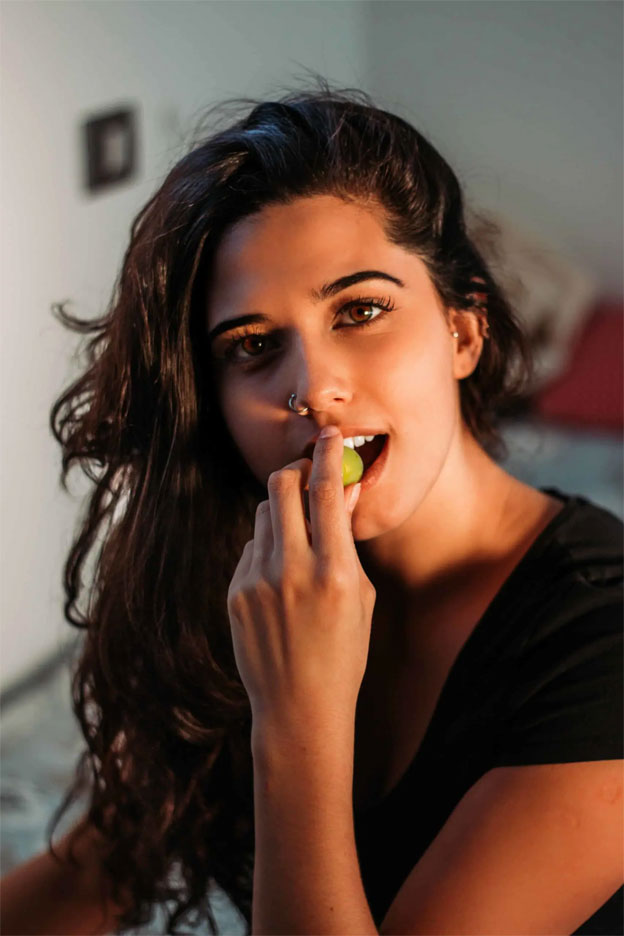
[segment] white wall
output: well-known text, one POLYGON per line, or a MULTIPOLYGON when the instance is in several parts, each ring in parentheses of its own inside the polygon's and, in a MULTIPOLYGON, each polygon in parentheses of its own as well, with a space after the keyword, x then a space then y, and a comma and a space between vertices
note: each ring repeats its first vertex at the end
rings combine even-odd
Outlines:
POLYGON ((70 477, 73 499, 62 493, 58 483, 60 452, 47 427, 50 406, 75 370, 69 357, 78 340, 51 317, 50 303, 67 298, 74 300, 72 311, 88 317, 103 313, 127 241, 130 221, 182 149, 180 141, 206 106, 227 97, 268 93, 311 68, 340 83, 361 85, 365 79, 365 4, 337 2, 73 2, 5 0, 0 3, 2 260, 0 290, 2 340, 0 354, 1 466, 0 489, 0 688, 6 688, 75 633, 62 616, 61 570, 86 486, 76 470, 70 477), (82 192, 78 126, 86 116, 122 102, 138 103, 143 154, 139 180, 93 198, 82 192))
POLYGON ((71 474, 72 499, 58 488, 59 451, 46 426, 51 404, 76 369, 69 357, 77 340, 50 316, 50 303, 70 297, 81 316, 97 315, 104 311, 127 239, 130 221, 182 149, 182 140, 203 108, 228 96, 266 94, 284 89, 308 67, 343 85, 361 87, 423 129, 457 170, 471 198, 506 214, 565 250, 613 292, 621 292, 622 215, 621 4, 562 0, 426 2, 336 0, 225 0, 221 2, 70 0, 0 0, 1 209, 3 219, 0 282, 2 344, 0 350, 0 688, 6 688, 73 633, 62 617, 61 571, 86 485, 71 474), (82 194, 78 126, 83 117, 126 101, 139 106, 143 166, 137 181, 95 198, 82 194))
POLYGON ((430 137, 457 172, 471 201, 510 218, 525 232, 533 233, 587 271, 605 292, 622 295, 623 217, 623 130, 622 3, 588 0, 457 0, 412 2, 381 1, 371 4, 368 82, 389 109, 398 111, 430 137))

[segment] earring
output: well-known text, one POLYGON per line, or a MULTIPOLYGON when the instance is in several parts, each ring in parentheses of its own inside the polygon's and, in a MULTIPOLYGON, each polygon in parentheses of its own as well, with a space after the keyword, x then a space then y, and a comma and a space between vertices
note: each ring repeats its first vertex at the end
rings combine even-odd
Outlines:
POLYGON ((454 338, 458 338, 459 336, 459 332, 455 331, 452 333, 452 337, 454 338))

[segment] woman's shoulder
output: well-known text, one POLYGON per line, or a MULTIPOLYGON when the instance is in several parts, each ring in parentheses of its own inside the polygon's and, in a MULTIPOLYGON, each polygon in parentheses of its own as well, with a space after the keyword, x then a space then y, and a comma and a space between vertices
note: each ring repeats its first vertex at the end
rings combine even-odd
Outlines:
POLYGON ((622 624, 624 597, 622 585, 622 521, 610 512, 584 498, 550 489, 552 495, 561 497, 565 504, 534 544, 496 616, 497 627, 489 630, 486 650, 495 676, 501 730, 497 742, 496 766, 609 759, 622 757, 622 729, 621 706, 624 635, 622 624))
POLYGON ((561 501, 562 507, 542 530, 507 581, 490 610, 516 650, 526 651, 545 640, 555 639, 567 642, 572 632, 578 632, 579 639, 596 640, 606 630, 614 635, 621 630, 621 620, 624 602, 622 544, 624 526, 621 520, 608 510, 579 495, 564 493, 555 488, 545 488, 543 492, 561 501))
POLYGON ((623 548, 624 526, 621 519, 607 509, 580 495, 565 493, 556 488, 545 488, 542 492, 562 502, 562 507, 535 542, 527 557, 527 565, 533 577, 541 569, 547 582, 552 586, 555 582, 574 581, 598 588, 621 590, 623 578, 623 548))

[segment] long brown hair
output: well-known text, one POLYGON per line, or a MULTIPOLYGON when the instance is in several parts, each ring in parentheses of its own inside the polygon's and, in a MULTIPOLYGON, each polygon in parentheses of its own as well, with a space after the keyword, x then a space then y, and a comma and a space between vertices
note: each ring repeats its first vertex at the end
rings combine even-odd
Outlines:
POLYGON ((62 484, 76 462, 95 484, 64 569, 65 617, 85 634, 73 674, 73 708, 87 743, 72 785, 52 820, 50 836, 71 801, 88 792, 88 821, 101 837, 104 861, 116 899, 130 892, 132 904, 122 919, 123 928, 149 922, 152 904, 169 902, 167 933, 195 912, 218 931, 206 897, 214 883, 224 890, 250 927, 254 841, 250 706, 234 661, 226 603, 227 589, 246 541, 252 538, 256 504, 267 496, 235 449, 217 406, 206 345, 204 298, 215 249, 228 226, 270 204, 318 193, 377 202, 389 240, 415 252, 423 260, 445 307, 486 310, 490 333, 475 372, 460 383, 462 417, 479 443, 493 451, 500 445, 496 416, 520 392, 530 360, 512 309, 466 229, 461 190, 456 176, 434 147, 405 120, 375 107, 368 95, 356 90, 334 90, 320 77, 317 86, 270 101, 239 100, 225 104, 244 108, 244 114, 199 142, 178 162, 132 224, 130 240, 107 313, 94 321, 79 320, 57 305, 60 321, 89 338, 84 373, 55 401, 49 421, 62 450, 62 484), (90 580, 81 579, 87 558, 98 547, 90 580), (83 592, 88 606, 77 608, 83 592))

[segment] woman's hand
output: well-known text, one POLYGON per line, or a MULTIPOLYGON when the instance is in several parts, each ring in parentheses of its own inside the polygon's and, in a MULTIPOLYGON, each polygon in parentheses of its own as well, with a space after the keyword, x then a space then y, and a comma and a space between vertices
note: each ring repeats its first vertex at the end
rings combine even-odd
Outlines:
POLYGON ((376 594, 359 561, 351 530, 352 507, 347 506, 351 488, 343 489, 341 473, 343 442, 341 433, 318 439, 312 460, 300 459, 271 474, 267 485, 270 499, 258 504, 253 538, 245 547, 229 587, 227 602, 236 663, 251 703, 253 722, 293 726, 308 722, 312 718, 353 722, 358 695, 367 662, 372 616, 376 594), (303 492, 309 479, 310 527, 304 513, 303 492))

